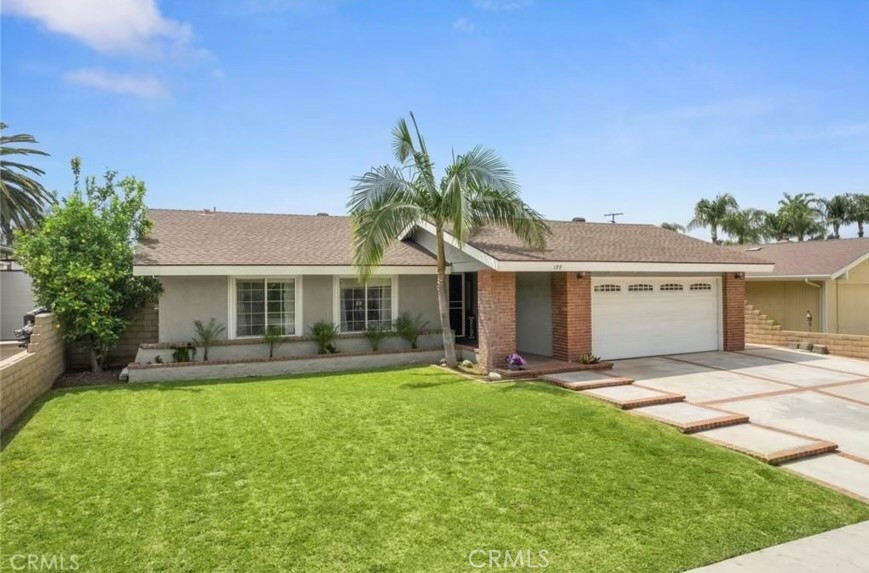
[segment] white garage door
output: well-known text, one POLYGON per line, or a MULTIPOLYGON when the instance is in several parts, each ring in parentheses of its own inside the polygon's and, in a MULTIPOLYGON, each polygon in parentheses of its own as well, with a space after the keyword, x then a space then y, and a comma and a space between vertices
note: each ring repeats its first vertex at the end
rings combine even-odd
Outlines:
POLYGON ((593 352, 604 359, 613 359, 716 350, 719 348, 719 318, 720 314, 719 279, 714 277, 678 278, 661 277, 657 278, 594 278, 592 282, 592 336, 593 352))

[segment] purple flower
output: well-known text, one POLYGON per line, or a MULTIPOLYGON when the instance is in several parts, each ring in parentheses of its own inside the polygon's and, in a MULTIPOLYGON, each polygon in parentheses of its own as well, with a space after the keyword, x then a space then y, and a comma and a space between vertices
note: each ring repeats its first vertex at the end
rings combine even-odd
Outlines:
POLYGON ((517 369, 522 367, 526 365, 527 361, 517 353, 512 353, 506 357, 506 364, 508 368, 513 369, 517 369))

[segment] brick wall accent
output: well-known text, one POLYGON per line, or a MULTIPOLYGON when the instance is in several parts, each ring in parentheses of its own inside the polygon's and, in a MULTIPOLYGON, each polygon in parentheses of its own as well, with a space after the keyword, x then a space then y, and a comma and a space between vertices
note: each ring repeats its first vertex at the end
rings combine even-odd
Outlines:
POLYGON ((479 364, 487 372, 503 365, 505 357, 516 350, 516 273, 485 270, 478 272, 477 278, 478 302, 478 322, 479 364))
POLYGON ((579 279, 575 272, 558 272, 551 275, 552 327, 552 341, 553 357, 564 361, 576 361, 583 354, 592 352, 591 293, 591 277, 586 275, 579 279))
POLYGON ((32 402, 50 388, 54 382, 64 372, 64 349, 62 340, 56 328, 51 314, 37 315, 29 348, 5 360, 0 367, 0 427, 5 430, 11 426, 22 414, 32 402))
POLYGON ((748 343, 778 346, 787 346, 794 343, 805 342, 826 345, 830 354, 866 359, 869 359, 869 336, 863 335, 856 335, 783 330, 781 326, 750 304, 746 304, 744 308, 745 324, 745 338, 748 343))
MULTIPOLYGON (((158 342, 159 327, 157 303, 153 301, 147 303, 136 315, 127 329, 121 336, 119 342, 107 355, 104 366, 108 367, 117 366, 123 366, 135 360, 140 344, 158 342)), ((90 369, 90 363, 88 351, 84 345, 69 343, 67 347, 67 366, 72 370, 83 370, 90 369)))
POLYGON ((744 275, 735 273, 723 273, 722 280, 723 322, 723 346, 725 351, 736 351, 745 349, 745 314, 744 310, 745 300, 745 282, 744 275))

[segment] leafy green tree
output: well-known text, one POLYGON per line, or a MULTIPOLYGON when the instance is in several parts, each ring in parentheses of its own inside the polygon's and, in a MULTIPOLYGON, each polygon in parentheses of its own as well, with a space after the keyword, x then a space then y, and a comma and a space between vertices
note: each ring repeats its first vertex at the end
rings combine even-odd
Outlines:
POLYGON ((677 223, 664 222, 660 226, 664 229, 673 231, 678 232, 684 232, 686 228, 682 225, 677 223))
POLYGON ((116 173, 108 170, 101 185, 94 177, 86 177, 84 191, 79 186, 80 162, 76 157, 71 161, 75 178, 74 191, 46 216, 41 225, 29 231, 16 230, 15 253, 23 268, 32 277, 36 302, 51 309, 59 323, 64 338, 69 341, 84 343, 89 347, 92 371, 100 372, 107 353, 115 344, 142 305, 161 291, 159 282, 151 277, 135 277, 132 272, 135 244, 145 237, 150 227, 144 203, 145 183, 129 176, 116 183, 116 173))
POLYGON ((853 209, 852 205, 854 200, 852 196, 845 194, 840 195, 836 195, 828 199, 822 198, 817 199, 816 204, 819 208, 823 221, 832 228, 832 235, 834 239, 840 239, 840 227, 849 223, 853 209))
POLYGON ((816 201, 813 193, 800 193, 793 195, 785 193, 783 199, 779 200, 779 214, 786 223, 791 235, 796 237, 799 241, 803 241, 808 237, 819 235, 823 236, 826 230, 826 225, 822 222, 819 210, 813 206, 816 201))
POLYGON ((723 231, 736 240, 736 244, 756 243, 760 241, 763 235, 763 229, 765 218, 765 212, 762 210, 751 208, 733 210, 730 214, 725 217, 721 224, 723 231))
POLYGON ((437 290, 440 320, 447 364, 454 367, 457 363, 454 342, 449 322, 449 309, 447 301, 445 248, 444 233, 448 231, 462 244, 476 228, 488 225, 504 227, 532 248, 543 248, 550 234, 549 227, 540 214, 521 201, 518 184, 510 168, 493 150, 478 146, 466 153, 454 157, 441 178, 436 178, 433 162, 414 116, 410 113, 414 134, 402 117, 393 130, 393 152, 399 166, 384 165, 373 168, 357 179, 348 206, 354 220, 353 237, 354 261, 363 282, 380 263, 387 248, 401 237, 406 230, 425 221, 434 227, 436 243, 437 269, 437 290))
POLYGON ((694 211, 694 217, 687 226, 687 230, 691 230, 708 227, 710 230, 711 239, 714 244, 718 244, 718 230, 726 219, 735 211, 739 208, 738 204, 734 197, 730 194, 719 194, 712 200, 706 199, 702 199, 696 203, 694 211))
MULTIPOLYGON (((10 156, 48 156, 46 152, 30 147, 20 147, 16 144, 34 144, 38 143, 32 135, 26 134, 0 135, 0 189, 0 226, 1 242, 11 242, 13 228, 27 229, 34 226, 43 216, 47 208, 56 202, 53 195, 45 190, 43 186, 34 177, 44 176, 44 171, 36 167, 20 161, 13 161, 6 158, 10 156)), ((0 121, 0 131, 5 130, 8 126, 0 121)))

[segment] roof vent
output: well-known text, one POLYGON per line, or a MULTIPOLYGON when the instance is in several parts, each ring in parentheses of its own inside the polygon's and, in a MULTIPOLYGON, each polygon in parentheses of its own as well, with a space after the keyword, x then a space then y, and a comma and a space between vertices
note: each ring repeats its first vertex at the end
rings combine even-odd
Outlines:
POLYGON ((317 216, 321 216, 326 217, 324 216, 329 216, 328 213, 324 212, 319 212, 318 211, 317 216))
POLYGON ((572 222, 586 222, 586 219, 583 217, 574 217, 572 220, 572 222))
POLYGON ((202 214, 204 214, 208 215, 216 213, 216 207, 211 208, 213 209, 204 208, 202 211, 202 214))

